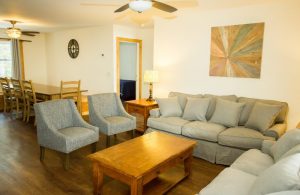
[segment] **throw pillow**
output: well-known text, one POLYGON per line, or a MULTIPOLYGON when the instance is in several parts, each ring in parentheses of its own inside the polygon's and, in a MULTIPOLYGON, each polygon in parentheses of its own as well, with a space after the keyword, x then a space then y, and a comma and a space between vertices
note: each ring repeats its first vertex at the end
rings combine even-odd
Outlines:
POLYGON ((177 97, 172 97, 168 98, 156 98, 156 101, 158 104, 160 111, 162 117, 178 117, 182 115, 182 111, 177 97))
POLYGON ((285 158, 271 166, 260 174, 255 181, 252 186, 249 194, 254 195, 258 195, 267 194, 275 192, 293 190, 299 190, 300 188, 300 179, 299 175, 300 165, 300 154, 296 154, 285 158))
POLYGON ((228 127, 233 127, 237 126, 239 121, 240 115, 245 104, 243 103, 239 103, 226 100, 225 100, 218 98, 216 103, 216 107, 211 119, 210 118, 210 122, 218 123, 228 127))
POLYGON ((284 154, 300 143, 300 129, 293 129, 295 130, 290 130, 285 133, 271 148, 271 152, 276 162, 281 159, 284 154))
POLYGON ((183 115, 183 119, 188 120, 193 120, 206 121, 206 117, 205 116, 210 102, 210 98, 189 98, 188 96, 187 101, 183 115))
POLYGON ((277 105, 271 105, 258 102, 256 102, 252 110, 248 120, 245 125, 245 127, 258 130, 262 132, 266 130, 272 126, 273 125, 276 118, 280 112, 282 107, 283 106, 277 105))
POLYGON ((250 98, 240 97, 238 100, 239 103, 245 103, 245 105, 242 112, 241 113, 240 119, 239 120, 239 124, 240 126, 244 126, 246 123, 255 104, 256 100, 252 98, 250 98))

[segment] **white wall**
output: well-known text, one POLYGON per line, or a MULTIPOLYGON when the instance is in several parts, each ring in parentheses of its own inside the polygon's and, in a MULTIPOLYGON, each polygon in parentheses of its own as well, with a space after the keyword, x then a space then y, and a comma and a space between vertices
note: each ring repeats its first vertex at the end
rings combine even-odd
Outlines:
MULTIPOLYGON (((116 37, 130 38, 135 39, 139 39, 143 41, 143 48, 142 56, 143 72, 146 70, 152 70, 153 68, 153 28, 144 28, 146 29, 141 28, 137 28, 118 25, 114 25, 113 27, 114 31, 114 58, 113 56, 114 62, 114 67, 116 67, 116 37)), ((149 84, 143 83, 142 90, 142 97, 147 97, 149 96, 148 85, 149 84)), ((114 85, 116 85, 115 82, 114 85)))
POLYGON ((66 30, 47 34, 46 39, 47 62, 48 84, 59 86, 61 80, 81 80, 82 84, 82 89, 87 89, 89 94, 104 92, 114 92, 113 83, 114 74, 113 70, 113 29, 112 25, 106 25, 104 26, 83 28, 66 30), (70 58, 67 50, 67 46, 70 39, 75 39, 79 42, 80 51, 78 57, 74 59, 70 58))
POLYGON ((165 96, 171 91, 178 91, 190 93, 235 94, 239 96, 274 99, 288 102, 290 109, 288 121, 290 129, 294 127, 300 119, 300 36, 300 25, 298 25, 300 20, 300 0, 276 0, 270 3, 230 9, 207 10, 203 11, 195 9, 184 12, 179 12, 179 17, 173 20, 156 20, 154 32, 154 68, 160 71, 160 82, 154 86, 154 96, 165 96), (265 27, 263 53, 261 75, 260 79, 231 78, 211 77, 209 76, 211 27, 218 26, 251 23, 255 22, 265 22, 265 27))
POLYGON ((31 80, 36 83, 46 84, 48 76, 47 75, 46 49, 45 40, 45 35, 46 34, 42 33, 32 38, 26 37, 23 39, 32 40, 32 42, 23 42, 24 61, 25 79, 30 80, 31 80))

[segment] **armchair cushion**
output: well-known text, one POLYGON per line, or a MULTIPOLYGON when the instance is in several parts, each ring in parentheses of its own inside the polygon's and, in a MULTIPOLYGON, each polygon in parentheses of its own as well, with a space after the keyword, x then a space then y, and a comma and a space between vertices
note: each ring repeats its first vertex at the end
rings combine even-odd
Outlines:
POLYGON ((283 106, 277 105, 271 105, 258 102, 254 104, 254 106, 248 120, 245 125, 245 127, 254 129, 258 130, 262 132, 266 130, 271 127, 274 123, 276 118, 280 112, 282 107, 283 106))
POLYGON ((172 97, 168 98, 157 98, 156 100, 160 109, 160 112, 162 117, 178 117, 182 115, 182 111, 177 97, 172 97))
POLYGON ((193 120, 206 121, 206 113, 209 105, 210 99, 211 98, 189 98, 188 96, 187 101, 186 106, 185 106, 183 115, 183 119, 188 120, 193 120))
POLYGON ((126 117, 118 116, 112 116, 110 117, 106 117, 105 120, 107 120, 109 124, 111 131, 111 135, 119 133, 121 131, 127 131, 132 130, 136 128, 136 124, 135 121, 130 119, 126 117))

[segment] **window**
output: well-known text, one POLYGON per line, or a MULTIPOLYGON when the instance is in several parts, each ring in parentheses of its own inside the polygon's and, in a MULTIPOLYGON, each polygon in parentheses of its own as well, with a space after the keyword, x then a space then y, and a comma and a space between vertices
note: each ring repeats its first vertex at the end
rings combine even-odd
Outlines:
POLYGON ((0 41, 0 77, 11 77, 12 75, 12 46, 10 41, 0 41))

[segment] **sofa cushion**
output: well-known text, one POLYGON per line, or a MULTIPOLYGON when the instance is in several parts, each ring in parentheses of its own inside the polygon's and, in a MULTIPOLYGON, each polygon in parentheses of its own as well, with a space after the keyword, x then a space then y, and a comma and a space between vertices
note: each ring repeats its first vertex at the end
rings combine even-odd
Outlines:
POLYGON ((273 155, 275 161, 277 162, 281 157, 282 156, 291 149, 300 143, 300 129, 294 129, 286 132, 271 148, 271 151, 273 155))
POLYGON ((274 160, 268 155, 264 153, 257 149, 250 149, 241 155, 231 166, 233 168, 238 169, 245 172, 258 176, 261 172, 265 170, 274 164, 274 160))
POLYGON ((193 138, 198 139, 210 141, 215 142, 217 142, 218 137, 219 133, 226 129, 224 126, 218 124, 206 122, 198 121, 194 121, 184 125, 182 129, 182 135, 193 138))
POLYGON ((246 149, 250 149, 255 148, 260 149, 262 145, 263 140, 273 140, 274 138, 264 136, 261 132, 251 129, 243 127, 234 127, 236 128, 231 128, 227 129, 219 134, 218 141, 219 144, 226 146, 241 148, 246 149))
POLYGON ((237 96, 233 95, 229 95, 219 96, 209 94, 205 94, 204 97, 206 97, 211 98, 211 99, 206 115, 207 120, 210 120, 213 114, 215 109, 216 103, 217 98, 226 99, 224 100, 232 101, 236 102, 237 100, 237 96))
POLYGON ((279 105, 272 105, 256 102, 252 110, 248 120, 245 125, 245 127, 249 128, 256 129, 262 132, 266 130, 272 126, 282 107, 279 105))
POLYGON ((182 111, 178 101, 178 98, 176 97, 172 97, 168 98, 156 98, 156 100, 160 109, 161 116, 164 117, 177 117, 182 115, 182 111))
POLYGON ((204 188, 200 191, 199 195, 249 195, 248 193, 255 180, 257 177, 253 175, 236 169, 230 168, 226 168, 209 184, 204 188))
POLYGON ((277 105, 281 107, 280 113, 277 116, 275 120, 275 123, 282 123, 286 120, 286 116, 288 111, 288 104, 286 102, 282 102, 274 100, 267 100, 261 99, 257 99, 257 102, 260 102, 266 104, 273 105, 277 105))
POLYGON ((187 97, 198 98, 200 98, 204 96, 201 94, 189 94, 177 92, 170 92, 169 95, 169 97, 178 97, 178 100, 182 110, 182 112, 185 108, 187 100, 187 97))
POLYGON ((216 123, 229 127, 234 127, 238 125, 239 120, 241 112, 244 106, 244 103, 239 103, 221 99, 218 98, 216 104, 215 110, 210 120, 210 122, 216 123))
POLYGON ((290 156, 281 160, 270 167, 260 174, 255 181, 252 186, 249 194, 254 195, 258 195, 271 193, 276 192, 292 190, 300 190, 300 177, 299 173, 300 169, 300 154, 297 154, 290 156))
POLYGON ((192 98, 188 97, 187 100, 183 115, 183 119, 188 120, 193 120, 206 121, 206 113, 209 105, 210 99, 211 98, 192 98))
POLYGON ((239 121, 239 125, 241 126, 245 125, 247 121, 254 106, 256 100, 252 98, 249 98, 242 97, 238 98, 238 100, 239 103, 244 103, 245 105, 241 113, 241 115, 239 121))
POLYGON ((190 122, 179 117, 161 117, 159 118, 148 118, 147 125, 148 127, 156 129, 165 131, 176 134, 181 134, 183 125, 190 122))

